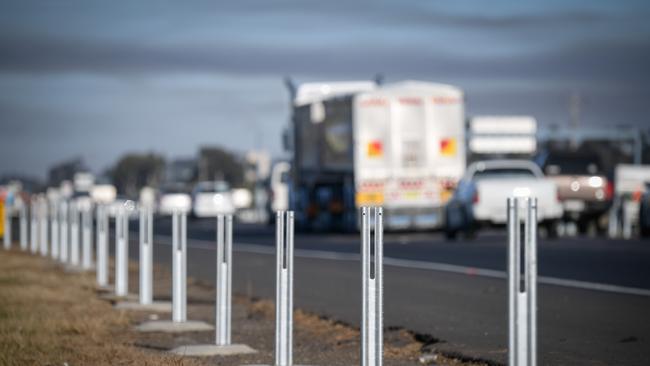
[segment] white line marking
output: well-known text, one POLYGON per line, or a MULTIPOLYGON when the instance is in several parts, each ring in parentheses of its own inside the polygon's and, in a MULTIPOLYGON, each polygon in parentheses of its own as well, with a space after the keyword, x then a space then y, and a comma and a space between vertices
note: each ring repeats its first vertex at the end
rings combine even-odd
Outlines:
MULTIPOLYGON (((502 271, 442 263, 384 257, 384 264, 394 267, 435 271, 499 279, 507 279, 507 273, 502 271)), ((598 283, 543 276, 538 276, 538 283, 542 284, 622 294, 644 296, 650 296, 650 290, 645 289, 598 283)), ((295 257, 317 259, 347 261, 360 261, 360 255, 355 253, 347 253, 316 250, 294 249, 295 257)), ((234 251, 258 254, 275 255, 275 247, 248 243, 236 243, 232 246, 234 251)), ((189 239, 188 246, 196 249, 215 250, 215 243, 209 240, 189 239)), ((171 236, 156 235, 155 240, 160 243, 171 245, 171 236)))

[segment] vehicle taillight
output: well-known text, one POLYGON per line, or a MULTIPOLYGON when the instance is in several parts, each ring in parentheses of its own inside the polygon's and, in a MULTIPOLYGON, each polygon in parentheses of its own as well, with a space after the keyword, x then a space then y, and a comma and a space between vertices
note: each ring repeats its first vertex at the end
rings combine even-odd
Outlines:
POLYGON ((612 182, 608 181, 605 187, 605 198, 606 200, 610 200, 613 198, 614 192, 614 188, 612 182))
POLYGON ((475 191, 473 197, 473 204, 475 204, 479 203, 479 195, 478 191, 475 191))

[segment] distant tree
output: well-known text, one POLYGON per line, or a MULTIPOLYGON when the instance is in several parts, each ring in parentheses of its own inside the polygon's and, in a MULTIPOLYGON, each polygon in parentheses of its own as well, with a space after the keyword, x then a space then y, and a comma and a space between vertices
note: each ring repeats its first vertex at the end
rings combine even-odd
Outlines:
POLYGON ((218 147, 202 147, 199 153, 199 180, 205 181, 208 180, 225 180, 232 186, 237 186, 241 185, 243 181, 244 169, 240 160, 232 153, 218 147))
POLYGON ((132 198, 137 198, 142 187, 147 186, 158 187, 164 170, 165 163, 162 157, 152 153, 148 154, 128 154, 122 157, 110 171, 110 174, 114 184, 120 193, 132 198))

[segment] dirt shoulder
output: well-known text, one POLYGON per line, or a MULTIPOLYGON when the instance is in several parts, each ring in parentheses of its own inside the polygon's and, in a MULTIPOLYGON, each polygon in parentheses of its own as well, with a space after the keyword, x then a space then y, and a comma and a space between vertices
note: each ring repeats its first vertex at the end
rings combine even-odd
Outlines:
MULTIPOLYGON (((0 251, 0 365, 235 365, 273 362, 275 316, 273 302, 267 299, 252 299, 236 295, 233 306, 233 343, 245 343, 259 352, 252 355, 198 358, 173 356, 165 351, 177 346, 195 344, 210 344, 214 342, 214 331, 175 334, 135 332, 133 326, 143 321, 155 319, 170 319, 170 314, 117 310, 113 309, 114 301, 102 300, 96 292, 93 273, 70 273, 50 260, 16 251, 0 251)), ((359 330, 297 309, 294 316, 294 363, 317 365, 359 365, 359 330)), ((406 366, 427 364, 444 365, 477 365, 435 353, 426 339, 402 329, 386 329, 385 334, 384 364, 406 366)), ((188 320, 200 320, 214 325, 214 290, 213 286, 188 279, 188 320)), ((154 295, 157 300, 169 300, 170 288, 169 271, 165 268, 156 267, 154 295)), ((137 268, 131 265, 130 288, 137 290, 138 282, 137 268)))

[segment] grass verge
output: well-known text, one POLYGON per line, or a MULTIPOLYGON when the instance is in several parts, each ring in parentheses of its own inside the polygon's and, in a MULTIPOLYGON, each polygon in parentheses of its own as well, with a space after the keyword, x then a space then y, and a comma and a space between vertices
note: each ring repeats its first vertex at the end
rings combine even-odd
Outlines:
POLYGON ((193 360, 148 351, 134 347, 135 336, 130 330, 131 320, 128 313, 113 311, 110 304, 97 298, 94 287, 94 278, 89 274, 68 274, 49 260, 14 251, 0 251, 0 365, 128 365, 195 365, 193 360))

